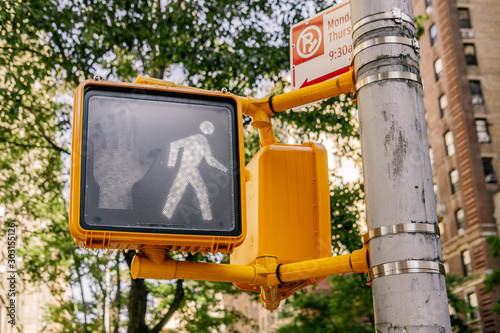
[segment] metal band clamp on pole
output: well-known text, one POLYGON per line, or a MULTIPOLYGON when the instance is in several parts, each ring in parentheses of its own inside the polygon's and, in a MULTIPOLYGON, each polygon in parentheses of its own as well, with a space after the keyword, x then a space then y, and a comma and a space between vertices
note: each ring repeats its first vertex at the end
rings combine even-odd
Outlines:
POLYGON ((397 224, 376 228, 369 231, 363 235, 364 244, 367 244, 371 239, 387 235, 391 235, 405 233, 426 233, 435 234, 438 238, 440 235, 440 231, 438 226, 433 224, 425 223, 407 223, 405 224, 397 224))
POLYGON ((413 39, 405 37, 397 36, 386 36, 382 37, 379 37, 365 41, 356 46, 353 51, 353 60, 358 53, 365 49, 376 45, 387 44, 400 44, 409 46, 414 48, 414 49, 418 56, 420 47, 417 39, 413 39))
POLYGON ((364 78, 357 82, 355 86, 354 93, 358 91, 366 85, 379 81, 393 79, 405 79, 415 81, 422 84, 422 80, 421 77, 413 73, 400 71, 392 71, 390 72, 380 73, 373 75, 368 76, 364 78))
POLYGON ((370 15, 363 18, 356 22, 352 27, 354 33, 357 29, 366 24, 372 22, 382 20, 394 19, 395 22, 400 24, 404 21, 413 25, 414 25, 413 18, 406 14, 402 12, 401 8, 394 8, 391 12, 387 12, 370 15))
POLYGON ((445 270, 443 264, 432 261, 418 260, 406 260, 408 261, 403 261, 386 263, 372 267, 368 273, 368 282, 371 282, 375 278, 384 276, 405 274, 412 273, 423 273, 440 274, 445 275, 445 270))

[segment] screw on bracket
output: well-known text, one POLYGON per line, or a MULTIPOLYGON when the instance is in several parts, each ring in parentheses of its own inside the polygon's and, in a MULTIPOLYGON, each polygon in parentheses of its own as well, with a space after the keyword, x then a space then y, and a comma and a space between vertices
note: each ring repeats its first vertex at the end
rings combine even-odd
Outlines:
POLYGON ((392 11, 393 17, 396 23, 402 24, 402 12, 401 8, 399 8, 395 7, 392 11))
POLYGON ((98 75, 94 75, 93 79, 96 81, 100 81, 101 79, 102 78, 98 75))
POLYGON ((415 37, 412 42, 414 48, 417 54, 418 56, 419 54, 420 46, 418 41, 415 37))

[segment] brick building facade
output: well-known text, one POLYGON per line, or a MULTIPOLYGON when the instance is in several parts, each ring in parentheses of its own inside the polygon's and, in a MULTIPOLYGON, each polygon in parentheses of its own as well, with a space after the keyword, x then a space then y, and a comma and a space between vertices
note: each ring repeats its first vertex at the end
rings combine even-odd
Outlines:
POLYGON ((500 78, 500 2, 494 0, 413 0, 414 16, 430 17, 424 24, 426 33, 420 38, 421 74, 424 84, 424 97, 431 159, 441 234, 443 257, 448 274, 467 278, 454 292, 470 304, 475 310, 466 317, 468 324, 481 332, 500 332, 500 316, 492 313, 491 308, 500 295, 487 293, 482 282, 491 269, 500 266, 500 259, 492 258, 485 239, 491 235, 498 236, 500 217, 500 185, 498 177, 500 166, 500 78))

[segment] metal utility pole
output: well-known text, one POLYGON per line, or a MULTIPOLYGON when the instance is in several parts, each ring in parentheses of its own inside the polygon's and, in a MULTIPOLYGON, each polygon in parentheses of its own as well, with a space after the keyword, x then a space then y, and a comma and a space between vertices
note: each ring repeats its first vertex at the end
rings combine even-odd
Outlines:
POLYGON ((352 28, 354 47, 354 67, 356 75, 356 90, 361 130, 361 141, 369 234, 364 241, 369 243, 370 267, 369 277, 373 287, 375 322, 376 332, 451 332, 450 321, 435 202, 422 94, 423 88, 419 73, 418 42, 416 42, 411 0, 383 0, 375 1, 351 0, 352 28))

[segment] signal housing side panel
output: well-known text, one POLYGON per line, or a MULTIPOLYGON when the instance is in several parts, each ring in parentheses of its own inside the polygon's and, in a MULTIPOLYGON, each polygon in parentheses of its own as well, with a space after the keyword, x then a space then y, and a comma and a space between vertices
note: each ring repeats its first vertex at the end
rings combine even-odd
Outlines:
POLYGON ((299 146, 291 145, 275 144, 262 148, 247 166, 250 176, 247 186, 247 210, 248 232, 246 240, 231 256, 231 264, 248 265, 254 264, 257 257, 266 255, 277 257, 279 263, 289 263, 331 256, 331 230, 329 186, 326 149, 322 146, 310 143, 299 146))

